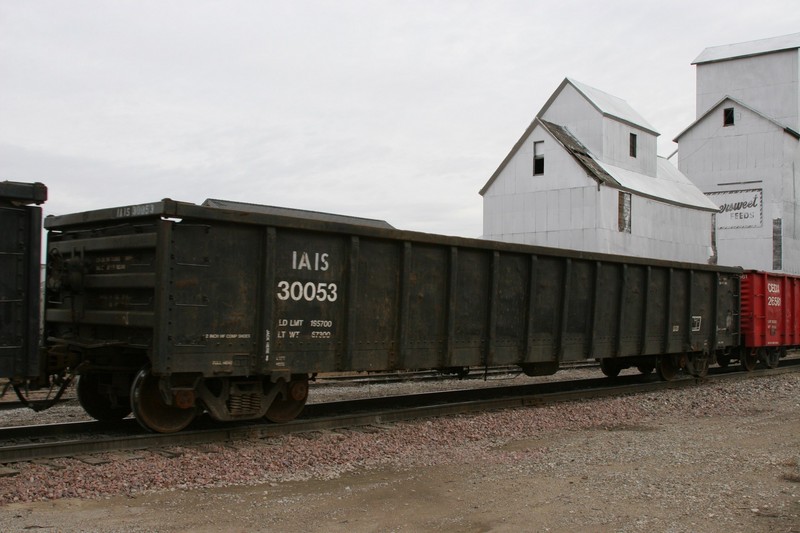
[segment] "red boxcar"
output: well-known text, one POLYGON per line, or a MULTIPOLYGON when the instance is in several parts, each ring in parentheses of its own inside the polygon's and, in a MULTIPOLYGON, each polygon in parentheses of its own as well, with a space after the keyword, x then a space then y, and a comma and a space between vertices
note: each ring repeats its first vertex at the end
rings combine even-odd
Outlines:
POLYGON ((758 358, 771 367, 777 366, 778 359, 786 354, 786 349, 800 347, 800 277, 781 274, 753 271, 743 273, 741 280, 741 328, 744 350, 749 353, 753 366, 758 358))

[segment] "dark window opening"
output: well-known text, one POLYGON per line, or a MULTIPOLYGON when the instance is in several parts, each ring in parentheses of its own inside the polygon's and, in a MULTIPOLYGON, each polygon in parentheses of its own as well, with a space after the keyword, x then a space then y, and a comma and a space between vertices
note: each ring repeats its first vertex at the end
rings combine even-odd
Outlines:
POLYGON ((734 108, 725 108, 723 115, 723 126, 730 126, 734 125, 734 108))
POLYGON ((716 265, 718 262, 718 257, 716 231, 716 214, 712 214, 711 219, 711 255, 708 262, 709 264, 716 265))
POLYGON ((620 232, 631 233, 631 195, 632 194, 620 191, 619 194, 618 221, 618 227, 620 232))
POLYGON ((637 135, 632 133, 630 134, 629 145, 629 149, 630 157, 637 157, 637 135))
POLYGON ((533 159, 533 175, 540 175, 544 173, 544 141, 535 141, 533 145, 533 150, 534 154, 533 159))

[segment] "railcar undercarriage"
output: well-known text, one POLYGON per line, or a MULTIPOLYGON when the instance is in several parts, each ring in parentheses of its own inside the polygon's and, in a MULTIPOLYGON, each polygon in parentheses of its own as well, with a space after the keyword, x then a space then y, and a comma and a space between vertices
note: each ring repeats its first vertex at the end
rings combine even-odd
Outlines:
POLYGON ((308 396, 308 376, 301 374, 292 375, 288 382, 281 377, 274 383, 267 377, 233 378, 208 378, 176 375, 160 377, 154 374, 146 367, 133 376, 126 374, 105 374, 97 372, 88 372, 80 376, 77 387, 79 402, 86 412, 95 419, 105 421, 120 420, 132 413, 140 425, 150 431, 165 433, 180 431, 188 426, 200 413, 207 412, 214 421, 231 421, 264 418, 277 423, 287 422, 297 417, 305 406, 308 396), (127 383, 128 395, 119 395, 123 383, 127 383))

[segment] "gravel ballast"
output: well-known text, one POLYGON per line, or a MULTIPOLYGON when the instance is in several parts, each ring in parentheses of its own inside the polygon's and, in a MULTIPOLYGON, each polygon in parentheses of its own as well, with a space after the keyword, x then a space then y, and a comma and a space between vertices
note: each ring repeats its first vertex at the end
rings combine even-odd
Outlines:
POLYGON ((767 378, 735 380, 655 393, 419 421, 381 426, 187 448, 94 456, 92 463, 73 458, 57 459, 35 464, 12 465, 18 474, 0 478, 0 531, 50 527, 65 531, 210 531, 218 529, 304 531, 518 531, 520 527, 532 531, 800 531, 800 375, 794 373, 767 378), (158 518, 150 507, 159 505, 175 511, 158 518), (104 519, 93 516, 105 509, 104 519))

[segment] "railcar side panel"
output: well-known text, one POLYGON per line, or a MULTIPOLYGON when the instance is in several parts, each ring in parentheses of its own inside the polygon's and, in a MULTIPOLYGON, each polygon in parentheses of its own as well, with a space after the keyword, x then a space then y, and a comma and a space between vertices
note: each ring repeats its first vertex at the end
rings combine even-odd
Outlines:
POLYGON ((168 224, 170 256, 164 258, 169 265, 164 282, 158 287, 168 295, 164 300, 166 313, 157 332, 163 337, 160 346, 164 353, 153 353, 154 372, 161 374, 180 372, 197 372, 199 368, 207 375, 247 375, 255 372, 256 366, 255 356, 259 297, 259 268, 263 254, 262 234, 254 227, 240 225, 180 224, 168 224))
POLYGON ((646 285, 643 290, 646 303, 644 310, 644 327, 645 339, 642 351, 646 353, 658 353, 665 349, 668 332, 670 326, 668 317, 670 301, 668 292, 669 288, 668 283, 670 272, 668 268, 657 268, 647 267, 646 285))
POLYGON ((564 306, 563 290, 567 279, 566 272, 566 263, 560 258, 537 254, 531 258, 531 276, 532 282, 531 292, 526 296, 530 301, 530 309, 533 316, 530 323, 529 344, 529 349, 524 360, 531 362, 551 362, 557 360, 558 352, 560 326, 562 322, 564 306))
POLYGON ((503 292, 502 281, 509 282, 517 277, 513 263, 495 264, 493 255, 475 250, 460 250, 456 247, 447 249, 449 268, 445 271, 448 278, 447 299, 443 314, 446 321, 442 367, 455 367, 481 364, 485 357, 493 356, 499 361, 516 359, 516 354, 509 355, 508 350, 514 350, 513 334, 517 330, 505 331, 499 324, 507 324, 513 329, 513 322, 509 323, 501 319, 495 325, 491 325, 492 311, 507 318, 519 309, 519 302, 507 291, 503 292), (487 340, 493 337, 497 339, 493 355, 487 352, 487 340), (497 290, 493 294, 491 289, 496 278, 497 290))
POLYGON ((591 341, 587 356, 594 356, 598 358, 606 358, 618 355, 616 341, 619 329, 618 320, 622 307, 621 295, 623 290, 620 264, 596 262, 594 266, 595 271, 594 298, 592 309, 593 315, 591 330, 591 341))
MULTIPOLYGON (((353 338, 350 364, 353 369, 365 371, 376 370, 384 366, 399 366, 400 331, 399 327, 401 308, 401 267, 404 248, 391 242, 372 239, 362 239, 359 244, 359 252, 357 262, 357 284, 358 290, 354 290, 353 308, 361 311, 353 316, 352 330, 353 338)), ((342 361, 339 366, 346 367, 347 361, 342 361)), ((327 323, 321 323, 321 327, 327 327, 327 323)))

